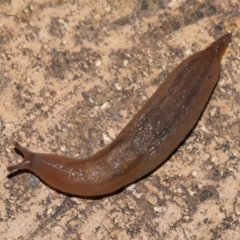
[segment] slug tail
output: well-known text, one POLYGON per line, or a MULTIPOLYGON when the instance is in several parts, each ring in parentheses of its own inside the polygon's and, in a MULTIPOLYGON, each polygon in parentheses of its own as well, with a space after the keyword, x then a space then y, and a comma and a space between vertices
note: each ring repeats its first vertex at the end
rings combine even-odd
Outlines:
POLYGON ((212 52, 217 58, 221 59, 221 58, 225 51, 232 39, 232 34, 233 33, 229 32, 228 33, 224 35, 213 43, 210 47, 212 51, 212 52))
POLYGON ((24 158, 22 162, 13 166, 7 167, 8 171, 14 171, 22 169, 28 169, 30 170, 31 168, 31 164, 36 154, 28 150, 20 145, 19 143, 15 142, 14 144, 16 149, 24 156, 24 158))

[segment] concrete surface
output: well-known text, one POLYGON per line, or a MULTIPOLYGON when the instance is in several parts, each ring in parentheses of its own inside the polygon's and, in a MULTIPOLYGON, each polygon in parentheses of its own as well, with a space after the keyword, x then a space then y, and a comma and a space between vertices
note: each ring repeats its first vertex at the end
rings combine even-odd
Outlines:
POLYGON ((240 239, 240 137, 240 23, 239 0, 222 1, 202 1, 114 0, 90 1, 84 0, 66 1, 62 0, 46 1, 1 0, 0 5, 0 142, 0 193, 0 239, 125 239, 150 240, 165 239, 240 239), (30 172, 24 172, 8 178, 7 167, 21 161, 21 156, 14 151, 12 141, 17 141, 31 150, 42 152, 55 153, 80 158, 89 156, 110 142, 140 108, 172 69, 187 56, 205 48, 228 30, 233 31, 234 40, 223 57, 221 74, 219 82, 207 107, 196 127, 187 139, 170 158, 167 162, 151 175, 110 197, 95 199, 85 199, 61 194, 48 187, 30 172))

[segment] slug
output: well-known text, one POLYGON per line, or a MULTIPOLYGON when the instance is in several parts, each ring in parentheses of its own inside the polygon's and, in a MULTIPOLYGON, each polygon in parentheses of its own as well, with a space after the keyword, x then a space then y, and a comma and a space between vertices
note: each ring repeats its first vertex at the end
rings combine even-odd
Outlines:
POLYGON ((169 157, 169 156, 187 136, 198 120, 205 107, 218 80, 221 67, 220 60, 232 38, 231 33, 227 33, 203 51, 197 52, 180 63, 160 85, 156 91, 127 125, 110 144, 89 158, 83 159, 76 159, 53 154, 36 153, 28 150, 15 142, 16 149, 20 151, 24 157, 22 162, 14 166, 8 167, 9 171, 24 169, 29 170, 41 179, 48 185, 55 189, 65 193, 82 196, 98 196, 112 193, 122 188, 139 179, 156 168, 169 157))

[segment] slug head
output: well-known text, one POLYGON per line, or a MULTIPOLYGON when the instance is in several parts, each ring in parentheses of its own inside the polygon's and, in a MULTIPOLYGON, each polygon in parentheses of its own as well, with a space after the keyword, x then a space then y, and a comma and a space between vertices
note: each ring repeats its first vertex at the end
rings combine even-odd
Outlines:
POLYGON ((24 158, 22 162, 13 166, 9 167, 8 168, 9 171, 13 171, 22 169, 26 169, 31 170, 32 161, 33 161, 36 155, 36 153, 34 153, 21 146, 19 143, 15 142, 14 144, 16 149, 24 156, 24 158))

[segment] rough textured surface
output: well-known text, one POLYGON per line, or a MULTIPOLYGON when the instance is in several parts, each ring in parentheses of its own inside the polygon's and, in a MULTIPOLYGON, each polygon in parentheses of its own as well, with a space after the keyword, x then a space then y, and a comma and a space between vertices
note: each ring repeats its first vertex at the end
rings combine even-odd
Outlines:
POLYGON ((0 172, 0 234, 2 239, 65 239, 126 239, 239 239, 240 233, 240 151, 240 69, 240 30, 239 2, 234 0, 228 1, 173 1, 143 0, 97 1, 93 3, 85 0, 73 1, 21 1, 0 1, 0 91, 1 95, 0 102, 0 172), (145 179, 110 197, 95 199, 83 199, 60 194, 49 188, 30 173, 17 174, 8 178, 7 166, 22 160, 12 147, 12 141, 16 140, 26 147, 39 152, 49 152, 78 157, 86 157, 97 151, 110 142, 140 108, 170 71, 184 58, 206 47, 227 30, 232 30, 234 40, 223 57, 221 77, 212 97, 201 119, 189 137, 164 165, 145 179))

